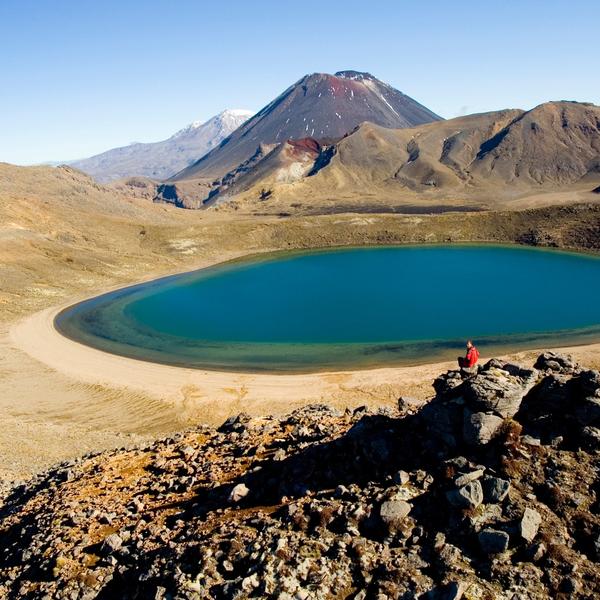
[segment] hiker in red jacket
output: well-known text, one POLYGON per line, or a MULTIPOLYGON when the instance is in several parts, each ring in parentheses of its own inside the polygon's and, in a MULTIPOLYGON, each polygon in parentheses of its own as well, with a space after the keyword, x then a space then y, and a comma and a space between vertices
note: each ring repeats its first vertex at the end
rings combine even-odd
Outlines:
POLYGON ((479 352, 472 342, 472 340, 468 340, 466 344, 467 351, 465 357, 458 357, 458 363, 461 368, 472 369, 476 365, 479 358, 479 352))

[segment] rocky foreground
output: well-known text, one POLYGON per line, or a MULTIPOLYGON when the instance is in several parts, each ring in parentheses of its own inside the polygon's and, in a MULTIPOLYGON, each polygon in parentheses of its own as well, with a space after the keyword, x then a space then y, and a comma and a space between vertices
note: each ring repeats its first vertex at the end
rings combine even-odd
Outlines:
POLYGON ((0 598, 92 599, 147 598, 264 598, 291 599, 368 598, 485 599, 594 598, 600 596, 600 474, 600 372, 583 369, 567 357, 545 352, 532 370, 491 359, 478 373, 446 372, 434 382, 436 397, 423 407, 404 397, 396 411, 339 413, 323 405, 302 408, 283 419, 252 419, 242 414, 215 429, 202 426, 144 447, 97 454, 58 467, 6 493, 0 505, 0 598))

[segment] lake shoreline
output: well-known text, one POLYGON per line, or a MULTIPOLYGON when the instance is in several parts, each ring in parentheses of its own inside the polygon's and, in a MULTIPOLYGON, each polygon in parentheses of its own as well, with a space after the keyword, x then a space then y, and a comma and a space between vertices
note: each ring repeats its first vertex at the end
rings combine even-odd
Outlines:
MULTIPOLYGON (((55 327, 56 316, 69 307, 99 296, 96 292, 35 313, 10 326, 9 337, 14 346, 48 367, 86 385, 102 385, 148 395, 172 407, 180 407, 183 401, 184 422, 200 420, 214 424, 239 409, 258 414, 262 411, 278 412, 277 405, 284 411, 290 407, 331 398, 337 406, 356 405, 371 395, 351 392, 355 390, 387 387, 393 390, 393 402, 401 395, 415 394, 424 402, 433 392, 423 389, 422 381, 429 382, 434 374, 457 366, 454 360, 421 361, 417 364, 295 373, 245 372, 180 367, 125 357, 96 349, 65 337, 55 327), (185 392, 191 389, 196 400, 191 401, 185 392), (213 410, 218 405, 222 410, 213 410)), ((217 266, 282 253, 266 251, 261 253, 239 254, 225 261, 216 260, 195 269, 180 270, 126 286, 115 285, 99 295, 217 266)), ((559 345, 553 349, 571 353, 583 362, 600 367, 600 343, 576 345, 559 345)), ((503 353, 508 359, 528 361, 547 347, 503 353)), ((517 249, 521 246, 510 244, 493 244, 517 249)), ((463 348, 457 348, 457 356, 463 348)))
MULTIPOLYGON (((453 360, 462 351, 464 331, 475 338, 483 354, 496 355, 527 351, 542 347, 579 346, 600 343, 600 324, 588 325, 597 315, 592 312, 587 319, 573 319, 576 308, 561 316, 562 301, 550 302, 547 309, 552 317, 536 323, 538 308, 545 306, 547 294, 536 300, 537 285, 528 291, 526 282, 520 293, 526 300, 515 329, 509 333, 495 333, 488 315, 501 314, 513 297, 504 298, 494 289, 485 291, 485 276, 478 283, 478 294, 487 314, 480 323, 487 331, 477 329, 477 315, 470 315, 465 323, 448 330, 448 322, 428 330, 430 309, 421 309, 421 325, 412 328, 413 337, 400 337, 411 331, 411 323, 403 324, 401 299, 406 295, 405 286, 395 290, 393 281, 386 289, 359 299, 354 309, 350 309, 351 322, 339 324, 337 307, 316 329, 320 335, 331 323, 334 331, 354 331, 354 315, 360 314, 362 305, 372 307, 384 303, 376 314, 394 313, 369 323, 366 338, 345 339, 305 337, 277 338, 279 330, 268 329, 274 313, 291 330, 304 337, 306 328, 294 324, 304 312, 318 323, 327 302, 336 308, 344 297, 355 301, 355 294, 348 289, 338 298, 338 283, 330 285, 329 276, 312 284, 323 304, 315 315, 309 311, 315 300, 310 295, 290 313, 276 314, 289 303, 284 297, 278 300, 260 297, 255 311, 244 307, 261 288, 270 289, 270 281, 261 280, 260 273, 274 267, 279 269, 278 283, 282 268, 297 274, 280 285, 292 289, 298 276, 302 280, 302 264, 323 265, 332 273, 356 272, 352 266, 357 250, 359 263, 367 258, 373 263, 360 279, 366 281, 365 290, 386 279, 390 269, 403 271, 416 261, 418 266, 410 285, 420 291, 418 276, 429 269, 437 270, 449 259, 448 273, 457 260, 467 265, 482 259, 483 274, 491 270, 489 262, 503 264, 518 257, 513 269, 544 273, 548 260, 539 258, 547 255, 600 260, 597 254, 505 244, 406 244, 266 252, 239 257, 202 268, 176 273, 103 292, 66 306, 56 312, 54 326, 60 334, 78 343, 125 358, 178 368, 252 375, 302 375, 419 366, 453 360), (149 322, 138 322, 123 315, 132 303, 169 289, 178 294, 189 285, 206 285, 216 275, 219 280, 251 270, 254 289, 242 303, 243 309, 267 327, 248 325, 262 337, 253 341, 220 336, 230 325, 212 326, 213 334, 206 337, 206 323, 201 326, 201 334, 194 333, 198 315, 211 314, 210 321, 220 318, 210 303, 203 309, 194 298, 193 312, 183 317, 181 331, 173 335, 149 322), (400 249, 427 250, 425 262, 413 252, 406 254, 392 252, 400 249), (385 298, 399 298, 387 310, 385 298), (498 250, 507 250, 509 254, 496 256, 498 250), (449 258, 456 250, 461 258, 449 258)), ((237 300, 223 312, 244 321, 235 326, 235 333, 244 333, 248 322, 244 312, 237 315, 237 300)), ((179 307, 181 298, 168 296, 160 302, 179 307)), ((450 290, 454 281, 438 282, 434 285, 450 290)), ((569 270, 576 273, 581 266, 576 261, 569 270)), ((220 296, 235 297, 238 289, 234 290, 220 296)), ((436 295, 422 290, 424 300, 436 295)), ((503 318, 501 328, 511 324, 503 318)), ((412 320, 420 321, 418 311, 412 320)), ((288 301, 294 307, 295 297, 288 301)))
MULTIPOLYGON (((298 402, 318 402, 329 393, 336 397, 341 381, 348 390, 354 386, 384 384, 408 387, 423 379, 430 380, 433 374, 456 367, 456 361, 434 361, 416 365, 294 374, 246 373, 177 367, 123 357, 86 346, 63 336, 54 328, 54 318, 64 305, 35 313, 13 325, 9 331, 10 339, 15 346, 52 369, 88 384, 108 385, 143 392, 164 402, 177 404, 183 386, 190 385, 202 387, 205 396, 214 393, 213 401, 225 400, 222 393, 232 396, 232 382, 240 390, 244 389, 243 399, 252 413, 252 401, 262 404, 280 403, 286 407, 298 402)), ((573 354, 577 359, 598 368, 600 364, 600 343, 550 348, 555 351, 573 354)), ((502 358, 527 362, 547 348, 505 353, 502 358)))
MULTIPOLYGON (((301 380, 310 384, 298 390, 297 376, 257 376, 230 372, 221 376, 195 371, 191 379, 174 366, 164 382, 157 374, 163 372, 162 366, 114 357, 117 370, 103 361, 82 368, 70 359, 86 347, 70 342, 68 355, 57 354, 61 345, 38 347, 36 332, 26 342, 34 357, 15 343, 13 333, 33 315, 58 306, 65 307, 107 291, 123 288, 144 280, 148 281, 201 269, 230 260, 235 262, 276 252, 371 246, 426 245, 499 245, 517 248, 530 246, 520 241, 531 226, 556 231, 564 219, 566 228, 558 241, 562 251, 592 255, 596 244, 588 229, 578 231, 599 209, 585 206, 566 213, 560 208, 497 215, 488 213, 461 217, 457 222, 452 214, 427 218, 388 216, 361 218, 354 216, 262 220, 250 219, 233 220, 227 215, 168 212, 169 223, 177 218, 183 222, 165 231, 149 227, 141 247, 125 235, 110 240, 110 248, 120 247, 118 265, 100 253, 98 259, 88 246, 77 247, 79 261, 65 272, 53 256, 37 262, 24 249, 17 254, 27 259, 32 278, 30 286, 5 297, 0 328, 0 377, 4 394, 0 403, 4 416, 0 447, 0 481, 19 481, 56 463, 91 452, 149 441, 201 423, 218 425, 231 415, 244 411, 257 415, 282 415, 309 403, 327 403, 341 410, 365 405, 371 408, 396 406, 399 396, 409 396, 422 403, 433 395, 431 381, 445 368, 454 368, 455 360, 379 371, 379 377, 372 371, 326 373, 301 380), (149 377, 158 379, 157 386, 149 385, 149 377), (147 367, 129 371, 128 365, 147 367), (43 286, 31 287, 35 281, 45 282, 43 286), (510 228, 500 230, 500 220, 510 228)), ((600 369, 600 344, 572 348, 576 360, 600 369)), ((520 352, 517 361, 533 364, 535 352, 520 352)), ((50 330, 52 343, 66 339, 50 330)), ((110 234, 114 236, 115 224, 110 222, 110 234)), ((152 212, 165 210, 161 207, 151 206, 152 212)))

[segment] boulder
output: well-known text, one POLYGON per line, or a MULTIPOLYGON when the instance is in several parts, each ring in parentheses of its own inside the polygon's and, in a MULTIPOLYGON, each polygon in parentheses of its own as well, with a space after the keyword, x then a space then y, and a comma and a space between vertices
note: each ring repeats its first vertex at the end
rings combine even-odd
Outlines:
POLYGON ((578 421, 583 425, 593 425, 600 422, 600 398, 590 396, 582 399, 578 403, 575 409, 575 415, 578 421))
POLYGON ((471 377, 475 375, 479 372, 479 365, 475 365, 471 367, 461 367, 460 372, 462 378, 465 379, 471 377))
POLYGON ((545 351, 537 359, 533 367, 541 371, 569 374, 571 374, 579 367, 571 355, 565 355, 549 351, 545 351))
POLYGON ((588 370, 580 373, 577 383, 579 387, 587 397, 588 396, 600 397, 600 372, 595 370, 588 370))
POLYGON ((496 365, 497 361, 490 361, 478 375, 464 382, 462 392, 466 401, 475 412, 492 412, 501 418, 510 418, 518 412, 522 399, 536 383, 538 375, 537 370, 525 369, 518 366, 506 363, 500 369, 496 365))
POLYGON ((504 500, 508 494, 510 489, 510 481, 496 477, 488 476, 483 479, 482 484, 485 503, 498 503, 504 500))
POLYGON ((387 527, 389 531, 395 531, 400 528, 413 507, 407 502, 400 499, 392 498, 382 503, 380 510, 380 515, 382 520, 387 527))
POLYGON ((102 554, 106 555, 110 555, 119 550, 123 546, 123 541, 121 537, 118 533, 113 533, 105 538, 102 544, 101 549, 102 554))
POLYGON ((218 431, 225 433, 240 432, 244 430, 247 424, 251 421, 251 417, 247 413, 243 412, 237 414, 230 417, 219 427, 218 431))
POLYGON ((438 397, 425 406, 420 413, 420 417, 431 434, 431 439, 444 442, 448 447, 453 448, 458 445, 458 441, 462 433, 463 410, 461 406, 451 403, 445 402, 438 397))
POLYGON ((463 383, 463 379, 459 370, 451 370, 441 375, 433 381, 433 387, 438 396, 444 396, 454 391, 463 383))
POLYGON ((589 449, 594 450, 600 449, 600 428, 591 426, 587 426, 582 429, 581 434, 581 439, 585 447, 589 449))
POLYGON ((458 489, 448 491, 446 494, 448 501, 454 506, 459 508, 470 509, 476 508, 478 506, 483 502, 483 490, 479 480, 475 480, 458 489))
POLYGON ((571 383, 571 377, 567 375, 559 373, 549 373, 543 378, 535 388, 535 393, 532 397, 528 396, 527 401, 522 404, 521 408, 532 408, 526 405, 534 404, 538 414, 548 414, 557 410, 565 410, 565 403, 571 403, 574 393, 571 383))
POLYGON ((489 528, 481 531, 478 535, 478 541, 483 552, 489 555, 494 554, 498 554, 507 551, 510 540, 509 535, 505 532, 489 528))
POLYGON ((402 396, 398 400, 398 408, 401 413, 410 413, 415 411, 423 405, 423 401, 413 397, 402 396))
POLYGON ((490 413, 478 412, 474 413, 468 410, 464 410, 463 433, 463 438, 466 443, 474 446, 483 445, 489 442, 500 430, 504 421, 502 418, 490 413))
POLYGON ((230 493, 228 498, 230 503, 238 503, 249 494, 249 489, 243 482, 234 486, 230 493))
POLYGON ((526 508, 518 527, 520 536, 530 544, 537 535, 542 519, 541 516, 535 509, 526 508))
POLYGON ((594 554, 597 560, 600 560, 600 535, 597 535, 594 541, 594 554))

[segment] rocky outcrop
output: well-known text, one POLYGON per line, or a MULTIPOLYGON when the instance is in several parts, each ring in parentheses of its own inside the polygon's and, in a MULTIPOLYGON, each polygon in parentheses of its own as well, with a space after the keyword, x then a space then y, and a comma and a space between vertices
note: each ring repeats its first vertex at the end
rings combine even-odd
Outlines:
POLYGON ((88 456, 58 467, 9 492, 0 506, 0 598, 261 598, 376 599, 487 598, 502 599, 591 598, 600 595, 599 457, 595 400, 600 398, 600 373, 579 367, 569 357, 544 353, 532 369, 492 360, 475 373, 447 372, 435 381, 436 396, 421 409, 404 397, 399 410, 337 412, 324 405, 305 407, 284 418, 253 419, 243 414, 228 420, 217 430, 202 426, 146 446, 88 456))
POLYGON ((520 408, 523 399, 536 383, 539 375, 537 369, 527 369, 493 359, 481 368, 474 371, 459 370, 446 372, 433 383, 438 395, 422 412, 422 418, 433 436, 444 441, 448 447, 455 447, 463 443, 476 446, 487 443, 500 432, 506 420, 514 416, 520 408))

